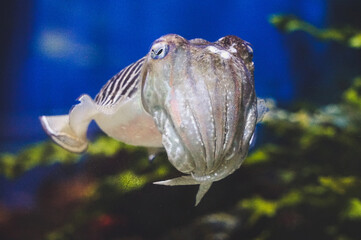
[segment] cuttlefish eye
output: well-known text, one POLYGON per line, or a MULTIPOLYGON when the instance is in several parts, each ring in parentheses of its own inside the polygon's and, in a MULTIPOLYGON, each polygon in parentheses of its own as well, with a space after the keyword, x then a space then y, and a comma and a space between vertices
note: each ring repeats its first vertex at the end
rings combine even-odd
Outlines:
POLYGON ((154 44, 151 49, 151 57, 154 59, 159 59, 163 58, 167 55, 169 48, 168 44, 167 44, 163 42, 159 42, 154 44))

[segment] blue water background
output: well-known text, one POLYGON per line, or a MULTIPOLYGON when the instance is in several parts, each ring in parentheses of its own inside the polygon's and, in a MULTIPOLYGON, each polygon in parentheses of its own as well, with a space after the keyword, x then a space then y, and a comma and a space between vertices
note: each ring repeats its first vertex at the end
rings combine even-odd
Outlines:
POLYGON ((1 91, 6 101, 2 101, 1 114, 0 151, 11 150, 24 143, 42 140, 46 138, 36 117, 45 114, 66 114, 79 95, 87 93, 94 97, 104 83, 121 69, 145 55, 154 40, 167 33, 177 33, 188 39, 201 37, 210 41, 215 41, 223 36, 231 34, 236 35, 252 43, 255 54, 254 60, 256 65, 256 87, 258 95, 264 97, 272 97, 281 102, 291 101, 297 91, 291 73, 289 46, 285 42, 285 37, 267 22, 268 18, 273 13, 292 13, 319 26, 325 25, 325 0, 304 1, 290 1, 284 0, 268 1, 254 0, 232 1, 193 1, 189 0, 175 1, 120 1, 116 0, 102 1, 87 0, 69 1, 34 0, 34 1, 12 4, 15 16, 11 16, 13 27, 10 44, 7 51, 1 91))
MULTIPOLYGON (((226 35, 236 35, 252 43, 254 53, 256 90, 259 97, 273 97, 280 106, 289 106, 293 101, 305 98, 316 100, 320 104, 333 102, 326 94, 337 90, 337 82, 334 78, 335 74, 345 76, 345 81, 349 81, 347 67, 343 68, 345 72, 335 72, 339 64, 354 65, 360 64, 360 59, 354 59, 349 50, 342 46, 319 42, 302 32, 286 36, 269 24, 268 19, 274 13, 287 13, 295 15, 319 27, 324 27, 330 24, 338 9, 336 1, 316 0, 240 0, 236 1, 224 0, 197 1, 191 0, 163 0, 151 1, 117 0, 100 1, 90 0, 64 1, 38 0, 9 1, 1 11, 3 19, 2 23, 1 44, 0 127, 0 152, 15 152, 29 144, 48 139, 37 120, 39 115, 66 114, 80 94, 87 93, 94 97, 104 83, 121 69, 145 55, 153 41, 164 34, 176 33, 188 39, 199 38, 214 41, 226 35), (344 57, 335 59, 330 54, 330 49, 344 57)), ((42 178, 53 168, 46 170, 36 169, 14 182, 2 180, 0 184, 0 198, 6 196, 6 200, 9 204, 25 206, 32 203, 31 197, 19 197, 15 193, 34 192, 42 178), (24 202, 15 202, 20 198, 24 202)), ((95 134, 99 131, 93 124, 89 135, 95 134)))

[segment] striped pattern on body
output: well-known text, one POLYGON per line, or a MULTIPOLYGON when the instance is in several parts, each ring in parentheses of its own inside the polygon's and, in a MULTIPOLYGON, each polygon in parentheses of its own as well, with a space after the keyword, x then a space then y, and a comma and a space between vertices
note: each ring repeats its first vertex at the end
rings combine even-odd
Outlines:
POLYGON ((121 71, 109 80, 102 88, 95 98, 95 102, 99 105, 105 106, 106 105, 114 105, 120 100, 126 97, 130 98, 136 91, 138 87, 139 81, 139 76, 144 62, 145 56, 143 58, 121 70, 121 71))

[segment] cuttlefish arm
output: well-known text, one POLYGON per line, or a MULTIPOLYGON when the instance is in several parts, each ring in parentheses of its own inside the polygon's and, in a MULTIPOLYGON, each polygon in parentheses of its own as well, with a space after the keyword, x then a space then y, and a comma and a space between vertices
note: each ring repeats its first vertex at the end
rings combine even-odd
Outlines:
POLYGON ((88 143, 86 133, 90 123, 93 119, 103 131, 108 135, 118 140, 132 145, 150 147, 155 148, 162 147, 161 140, 161 136, 155 125, 152 117, 143 110, 140 97, 140 83, 139 76, 143 66, 144 57, 122 70, 105 84, 94 100, 88 95, 84 94, 78 98, 79 103, 72 108, 68 115, 46 116, 41 116, 40 119, 42 125, 47 134, 59 145, 69 151, 77 153, 83 152, 87 149, 88 143))
POLYGON ((267 102, 265 99, 257 98, 257 123, 263 122, 262 121, 267 112, 269 112, 269 108, 268 104, 270 104, 270 102, 267 102))
POLYGON ((213 182, 200 182, 196 180, 191 176, 184 176, 176 178, 175 178, 163 181, 158 181, 153 183, 153 184, 170 186, 189 185, 199 185, 199 188, 197 192, 196 197, 195 206, 197 206, 200 202, 201 200, 208 191, 210 188, 213 182))
POLYGON ((188 175, 180 177, 154 183, 156 184, 171 186, 182 185, 200 185, 196 198, 196 206, 214 182, 223 179, 239 168, 247 154, 250 140, 253 134, 257 119, 257 99, 255 95, 253 74, 254 66, 252 59, 253 53, 248 43, 234 36, 227 36, 213 43, 200 39, 187 40, 177 35, 171 34, 162 37, 154 42, 150 52, 146 59, 146 66, 142 79, 142 99, 145 110, 153 116, 159 129, 163 136, 163 144, 167 152, 169 161, 180 171, 188 175))

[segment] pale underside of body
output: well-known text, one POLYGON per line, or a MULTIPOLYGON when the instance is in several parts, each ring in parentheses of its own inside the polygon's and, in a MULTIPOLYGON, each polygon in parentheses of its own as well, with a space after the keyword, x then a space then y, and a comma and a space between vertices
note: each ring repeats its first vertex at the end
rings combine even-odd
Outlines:
POLYGON ((43 127, 54 141, 67 150, 80 153, 86 150, 88 144, 86 134, 89 123, 94 120, 107 135, 127 144, 155 148, 164 147, 173 166, 187 176, 154 183, 165 185, 200 185, 196 198, 196 206, 214 182, 222 179, 237 170, 247 155, 250 142, 257 122, 261 120, 267 109, 264 101, 256 98, 254 89, 252 51, 248 43, 234 36, 227 36, 213 43, 200 39, 187 40, 175 34, 171 34, 162 37, 154 42, 149 53, 143 58, 125 68, 105 84, 94 100, 87 95, 83 95, 78 99, 80 103, 74 106, 68 115, 40 117, 43 127))

